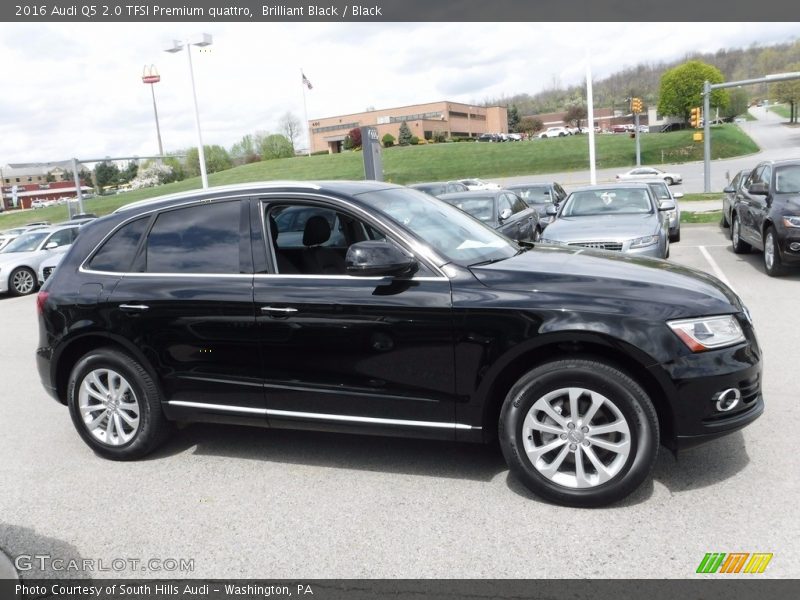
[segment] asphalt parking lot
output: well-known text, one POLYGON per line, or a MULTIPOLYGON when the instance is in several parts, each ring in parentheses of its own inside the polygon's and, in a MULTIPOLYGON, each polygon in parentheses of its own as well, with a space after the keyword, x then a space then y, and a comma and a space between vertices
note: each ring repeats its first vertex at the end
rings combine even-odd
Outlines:
POLYGON ((794 424, 800 421, 796 368, 797 300, 800 272, 776 280, 765 276, 760 254, 733 255, 724 231, 713 225, 683 226, 682 241, 670 247, 673 261, 713 273, 731 284, 751 311, 765 356, 765 415, 745 430, 675 457, 662 448, 651 480, 619 506, 592 510, 564 508, 541 502, 511 477, 497 448, 422 441, 201 425, 184 427, 166 446, 145 461, 118 464, 95 457, 74 432, 67 410, 50 399, 40 385, 33 360, 37 339, 34 297, 0 297, 0 547, 10 556, 47 555, 54 559, 94 561, 95 570, 57 571, 50 561, 32 561, 22 577, 186 576, 202 578, 266 577, 275 578, 678 578, 691 577, 706 552, 773 552, 765 577, 800 577, 800 521, 796 516, 800 469, 794 424), (172 559, 193 561, 192 570, 164 571, 154 567, 172 559), (126 560, 125 569, 102 571, 117 559, 126 560), (159 561, 145 571, 133 561, 159 561))

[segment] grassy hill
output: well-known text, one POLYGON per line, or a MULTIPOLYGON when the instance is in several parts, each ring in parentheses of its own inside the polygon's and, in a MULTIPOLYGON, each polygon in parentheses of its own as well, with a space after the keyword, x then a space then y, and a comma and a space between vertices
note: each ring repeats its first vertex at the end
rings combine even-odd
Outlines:
MULTIPOLYGON (((510 143, 448 143, 389 148, 383 151, 385 181, 401 184, 472 177, 490 178, 588 169, 588 135, 510 143)), ((213 186, 267 180, 294 180, 363 179, 363 165, 361 152, 347 152, 334 155, 321 155, 257 162, 209 175, 209 183, 213 186)), ((642 164, 676 163, 702 160, 702 144, 692 141, 692 130, 668 133, 641 134, 642 164)), ((199 177, 167 185, 85 200, 84 209, 99 215, 106 214, 129 202, 160 195, 200 188, 199 177)), ((635 142, 627 134, 596 135, 597 168, 630 167, 635 161, 635 142)), ((712 158, 728 158, 758 151, 758 146, 735 125, 713 127, 712 158)), ((53 222, 66 219, 66 207, 58 206, 20 213, 11 211, 0 216, 0 230, 35 220, 47 219, 53 222)))

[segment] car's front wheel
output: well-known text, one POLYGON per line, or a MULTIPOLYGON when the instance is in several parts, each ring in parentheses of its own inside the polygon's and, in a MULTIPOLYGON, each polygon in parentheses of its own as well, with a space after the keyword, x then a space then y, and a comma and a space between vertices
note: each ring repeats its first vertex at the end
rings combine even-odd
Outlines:
POLYGON ((674 181, 671 177, 665 177, 664 179, 665 183, 669 186, 673 185, 674 181))
POLYGON ((574 358, 545 363, 528 372, 510 390, 502 406, 499 423, 499 434, 502 451, 511 470, 531 491, 550 501, 569 506, 586 507, 602 506, 621 500, 640 486, 650 473, 658 451, 659 427, 655 410, 647 394, 637 382, 614 366, 592 358, 574 358))
POLYGON ((160 393, 153 379, 140 363, 131 356, 112 348, 99 348, 87 354, 76 364, 71 373, 68 386, 68 404, 73 422, 82 439, 97 453, 106 458, 117 460, 130 460, 140 458, 151 452, 165 439, 169 432, 169 425, 162 411, 160 393))
POLYGON ((765 233, 764 254, 763 252, 764 260, 765 270, 768 275, 772 277, 777 277, 785 274, 785 268, 781 260, 780 254, 777 241, 773 227, 769 227, 765 233))
POLYGON ((19 296, 30 294, 36 289, 36 277, 33 271, 26 267, 20 267, 11 272, 9 277, 8 286, 9 291, 14 295, 19 296))

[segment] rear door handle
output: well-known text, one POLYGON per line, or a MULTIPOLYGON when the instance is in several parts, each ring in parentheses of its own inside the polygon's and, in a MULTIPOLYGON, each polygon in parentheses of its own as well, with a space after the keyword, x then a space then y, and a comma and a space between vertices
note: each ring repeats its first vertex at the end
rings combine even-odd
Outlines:
POLYGON ((122 311, 127 312, 141 312, 149 310, 149 306, 142 304, 122 304, 118 306, 122 311))

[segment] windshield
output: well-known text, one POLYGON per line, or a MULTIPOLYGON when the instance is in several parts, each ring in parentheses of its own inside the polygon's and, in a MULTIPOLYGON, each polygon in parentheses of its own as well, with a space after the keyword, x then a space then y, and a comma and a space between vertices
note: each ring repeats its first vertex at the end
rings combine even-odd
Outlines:
POLYGON ((18 237, 1 250, 2 253, 24 252, 35 251, 43 239, 47 238, 48 232, 35 232, 22 235, 18 237))
POLYGON ((491 222, 493 219, 493 213, 494 201, 493 197, 473 197, 469 198, 459 198, 445 199, 444 201, 450 204, 480 220, 486 222, 491 222))
POLYGON ((419 239, 433 248, 450 262, 465 266, 488 261, 499 260, 513 256, 519 249, 512 241, 460 210, 442 201, 415 190, 394 188, 359 194, 359 198, 413 234, 419 239))
POLYGON ((777 167, 776 172, 775 189, 776 193, 800 193, 800 165, 788 165, 790 166, 777 167))
POLYGON ((511 188, 514 192, 528 204, 543 204, 552 203, 552 199, 549 186, 529 186, 527 187, 517 187, 511 188))
POLYGON ((647 188, 634 188, 620 189, 602 189, 574 192, 567 199, 563 210, 560 216, 565 217, 571 217, 594 216, 612 214, 644 214, 654 212, 647 188))

